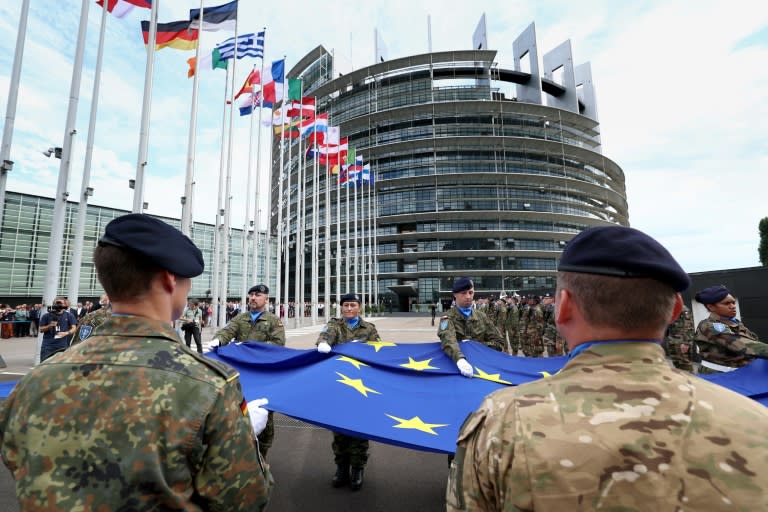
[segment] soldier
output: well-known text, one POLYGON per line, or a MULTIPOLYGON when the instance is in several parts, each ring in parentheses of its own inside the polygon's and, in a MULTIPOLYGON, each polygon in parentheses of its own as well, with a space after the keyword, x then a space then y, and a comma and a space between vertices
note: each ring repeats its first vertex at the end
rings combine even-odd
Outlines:
POLYGON ((544 321, 545 325, 542 337, 549 356, 561 356, 565 354, 564 345, 562 338, 557 329, 555 322, 555 302, 554 297, 548 293, 543 298, 544 321))
POLYGON ((103 293, 100 298, 100 308, 85 315, 79 322, 72 341, 71 347, 89 338, 111 315, 111 307, 108 295, 103 293))
MULTIPOLYGON (((504 298, 501 298, 496 301, 495 306, 497 312, 497 316, 495 324, 498 330, 503 341, 507 339, 506 334, 506 319, 507 313, 506 304, 504 298)), ((508 345, 505 344, 505 350, 507 349, 508 345)))
POLYGON ((268 468, 260 459, 254 437, 266 421, 266 411, 258 406, 259 401, 245 403, 236 370, 195 353, 182 343, 172 325, 184 308, 193 278, 204 271, 202 252, 180 231, 148 215, 129 214, 110 221, 92 256, 99 280, 113 302, 113 314, 88 340, 43 362, 22 378, 0 408, 0 453, 14 476, 21 510, 264 510, 273 482, 268 468))
POLYGON ((456 364, 461 374, 466 377, 472 377, 474 370, 460 349, 459 343, 465 340, 474 340, 498 351, 504 351, 506 345, 497 328, 482 311, 472 308, 472 303, 474 296, 474 285, 470 277, 461 277, 455 281, 452 288, 455 304, 441 320, 439 325, 438 336, 441 341, 441 348, 456 364))
POLYGON ((677 320, 668 326, 663 344, 662 345, 668 358, 676 368, 693 373, 696 356, 696 346, 694 340, 695 333, 692 316, 689 309, 683 305, 683 309, 677 320))
MULTIPOLYGON (((361 298, 354 293, 341 296, 340 301, 342 313, 342 318, 332 318, 323 328, 316 343, 317 351, 321 353, 329 353, 332 346, 352 341, 381 341, 375 325, 360 318, 361 298)), ((364 469, 368 459, 368 453, 369 443, 367 439, 361 439, 334 432, 332 447, 337 468, 331 484, 337 488, 349 484, 352 490, 358 490, 363 486, 364 469)))
POLYGON ((624 226, 589 228, 572 239, 562 253, 558 270, 556 322, 571 351, 570 360, 557 375, 492 393, 462 427, 447 489, 447 511, 490 510, 731 510, 768 510, 765 476, 768 471, 768 444, 764 441, 768 420, 768 409, 753 400, 668 366, 660 343, 667 325, 677 317, 683 304, 680 292, 687 288, 691 280, 666 249, 646 234, 624 226))
POLYGON ((531 295, 528 300, 528 308, 523 311, 521 332, 521 345, 523 353, 527 357, 542 357, 544 351, 543 334, 545 323, 543 310, 540 304, 540 297, 531 295))
POLYGON ((736 300, 725 286, 721 285, 707 288, 696 294, 695 300, 705 305, 711 315, 699 323, 696 333, 696 341, 701 359, 700 373, 706 374, 721 372, 728 372, 746 365, 758 358, 768 359, 768 344, 761 342, 755 333, 751 331, 736 317, 737 311, 736 300))
MULTIPOLYGON (((281 319, 268 310, 269 298, 269 288, 263 284, 259 284, 250 288, 248 292, 248 301, 249 311, 237 315, 224 327, 217 332, 209 344, 212 348, 228 344, 233 338, 237 341, 255 341, 285 346, 285 330, 281 319)), ((258 438, 260 452, 265 459, 274 439, 274 422, 273 413, 270 411, 266 427, 258 438)))
POLYGON ((506 318, 506 330, 509 342, 510 355, 515 355, 520 348, 520 344, 519 327, 521 314, 518 295, 514 295, 512 298, 508 299, 506 318))

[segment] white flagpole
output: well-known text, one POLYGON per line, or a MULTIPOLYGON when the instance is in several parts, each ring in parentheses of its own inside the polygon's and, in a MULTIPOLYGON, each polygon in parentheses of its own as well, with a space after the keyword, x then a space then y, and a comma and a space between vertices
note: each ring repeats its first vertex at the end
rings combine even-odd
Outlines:
MULTIPOLYGON (((302 142, 303 138, 300 134, 298 151, 297 188, 296 223, 295 281, 296 321, 296 326, 299 327, 303 324, 304 310, 304 245, 305 241, 304 234, 304 221, 305 217, 303 213, 304 197, 304 169, 305 161, 302 153, 302 142)), ((283 104, 285 104, 287 96, 284 91, 288 80, 286 76, 284 84, 283 104)))
MULTIPOLYGON (((354 247, 353 252, 354 258, 353 263, 354 267, 353 280, 354 278, 353 289, 354 293, 359 293, 358 282, 359 265, 358 242, 358 204, 359 200, 358 193, 358 187, 359 173, 357 173, 354 182, 354 195, 353 199, 354 203, 354 224, 353 228, 354 232, 354 247)), ((356 166, 356 160, 354 165, 356 166)))
POLYGON ((23 0, 20 15, 15 51, 10 82, 3 134, 0 150, 0 225, 1 227, 4 213, 7 173, 12 169, 13 163, 10 159, 11 148, 17 104, 21 70, 25 41, 29 7, 29 0, 23 0))
POLYGON ((148 36, 146 69, 140 130, 139 147, 136 172, 134 184, 133 213, 142 213, 144 208, 144 177, 148 154, 148 143, 151 103, 153 78, 154 56, 155 51, 158 13, 160 0, 154 0, 151 5, 150 28, 148 36))
MULTIPOLYGON (((339 154, 339 167, 337 175, 336 200, 335 206, 336 214, 336 256, 335 260, 336 274, 335 285, 336 299, 336 305, 337 309, 340 307, 341 285, 341 261, 342 257, 341 238, 341 217, 340 213, 341 199, 341 184, 340 180, 342 171, 342 163, 341 154, 339 154)), ((337 310, 336 314, 338 317, 340 314, 340 310, 337 310)))
POLYGON ((359 257, 360 273, 360 292, 362 300, 361 309, 362 313, 365 314, 365 308, 368 303, 367 300, 367 290, 365 277, 366 239, 366 228, 365 209, 366 205, 363 201, 365 197, 365 191, 364 184, 362 180, 362 167, 359 174, 360 178, 359 182, 360 188, 360 196, 358 200, 360 203, 360 253, 359 257))
MULTIPOLYGON (((346 193, 346 202, 345 211, 346 215, 345 238, 346 245, 345 256, 346 271, 345 280, 345 294, 351 292, 350 285, 350 274, 351 270, 350 261, 350 214, 349 216, 350 204, 349 202, 350 198, 349 190, 351 183, 350 184, 349 167, 351 164, 347 163, 347 172, 346 176, 347 180, 345 183, 346 193)), ((341 307, 340 302, 337 306, 341 307)))
POLYGON ((331 232, 331 224, 332 220, 331 215, 332 211, 330 205, 330 187, 331 185, 330 170, 328 159, 328 155, 326 155, 325 184, 325 237, 324 246, 325 250, 324 265, 324 321, 327 322, 330 318, 329 314, 331 301, 331 287, 330 264, 331 252, 330 248, 331 232))
POLYGON ((226 305, 229 289, 229 249, 231 222, 231 191, 233 140, 234 120, 234 83, 236 75, 236 64, 238 56, 238 22, 236 18, 235 23, 233 56, 232 61, 232 80, 229 97, 229 133, 228 138, 226 176, 225 181, 224 212, 224 227, 222 237, 222 243, 221 288, 223 300, 219 313, 219 324, 224 325, 225 321, 226 305))
MULTIPOLYGON (((289 297, 290 293, 289 289, 290 279, 290 247, 289 243, 290 239, 291 217, 290 205, 291 201, 291 151, 291 145, 289 140, 288 149, 288 161, 287 178, 285 206, 286 212, 285 266, 285 271, 284 280, 285 286, 284 295, 285 297, 286 319, 288 314, 289 297)), ((285 141, 285 132, 284 113, 281 106, 280 116, 281 134, 281 173, 283 170, 283 148, 285 141)), ((298 235, 294 246, 298 247, 298 235)), ((283 93, 285 88, 285 82, 283 82, 283 93)), ((286 76, 283 76, 284 81, 286 76)))
MULTIPOLYGON (((290 196, 290 173, 288 173, 286 189, 285 194, 283 188, 284 160, 283 141, 284 143, 283 132, 281 129, 279 149, 280 157, 278 179, 278 196, 277 251, 276 295, 278 302, 281 289, 281 277, 285 277, 285 285, 283 289, 285 295, 282 303, 284 308, 284 313, 286 320, 288 316, 288 266, 289 264, 287 256, 288 247, 287 238, 289 236, 290 218, 286 213, 286 221, 289 226, 285 229, 286 243, 283 245, 283 213, 284 203, 290 202, 285 200, 284 195, 290 196), (285 260, 285 268, 283 265, 285 260)), ((270 125, 270 147, 273 143, 272 138, 272 132, 274 124, 271 120, 270 125)))
POLYGON ((211 277, 213 317, 213 324, 217 327, 221 327, 219 310, 223 308, 220 303, 220 289, 221 249, 223 236, 224 190, 225 185, 224 178, 225 178, 226 142, 227 109, 226 102, 228 95, 229 80, 230 70, 228 65, 225 75, 223 110, 221 132, 222 136, 217 203, 217 207, 215 218, 213 262, 211 277))
MULTIPOLYGON (((251 193, 254 170, 253 167, 253 121, 254 117, 253 108, 253 92, 251 89, 251 110, 249 124, 248 161, 246 187, 245 191, 246 197, 245 211, 242 236, 242 269, 241 292, 241 304, 244 306, 247 302, 247 291, 250 286, 249 275, 249 260, 248 256, 249 252, 248 234, 251 229, 254 246, 254 255, 256 252, 256 246, 258 242, 258 229, 254 222, 250 222, 251 206, 251 193)), ((256 267, 253 270, 253 284, 256 284, 256 267)), ((251 73, 257 69, 254 63, 251 73)), ((245 80, 250 80, 250 72, 247 79, 245 80)))
POLYGON ((374 248, 373 243, 373 209, 371 187, 372 186, 371 179, 371 172, 369 172, 368 187, 368 254, 368 269, 367 273, 368 281, 368 287, 369 299, 368 304, 372 306, 376 304, 375 297, 373 291, 373 252, 374 248))
MULTIPOLYGON (((200 65, 199 67, 200 49, 200 39, 203 31, 199 28, 198 33, 198 42, 195 52, 195 71, 193 79, 192 101, 188 139, 188 143, 187 162, 185 180, 184 195, 181 200, 182 205, 181 232, 190 237, 192 226, 193 189, 196 137, 200 65)), ((204 11, 203 0, 200 0, 200 25, 202 26, 204 11)))
MULTIPOLYGON (((71 165, 73 139, 76 132, 75 125, 77 118, 77 112, 81 79, 90 0, 82 0, 82 4, 71 83, 68 109, 63 142, 56 194, 54 198, 54 207, 46 270, 46 277, 43 296, 43 310, 53 302, 58 290, 63 245, 64 227, 68 194, 67 190, 71 165)), ((40 351, 42 344, 43 332, 38 335, 37 349, 35 356, 35 364, 40 363, 40 351)))
MULTIPOLYGON (((318 263, 319 253, 319 214, 318 210, 319 206, 319 163, 317 154, 313 160, 313 204, 312 227, 312 248, 311 271, 311 316, 312 324, 317 323, 317 311, 319 288, 319 267, 318 263)), ((316 139, 313 145, 316 150, 317 147, 316 139)))
MULTIPOLYGON (((262 280, 269 288, 270 284, 269 245, 269 226, 266 234, 264 251, 265 257, 264 274, 264 278, 256 278, 258 272, 259 234, 261 218, 259 204, 261 192, 261 144, 261 134, 263 130, 262 123, 263 107, 263 93, 262 88, 264 73, 264 52, 261 59, 262 61, 260 76, 259 114, 257 144, 256 176, 254 210, 253 214, 254 226, 253 262, 252 262, 254 281, 262 280)), ((271 197, 270 187, 266 187, 268 191, 267 195, 271 197)), ((264 40, 266 43, 266 27, 264 27, 265 36, 264 40)), ((278 313, 277 304, 275 304, 275 312, 278 313)), ((275 295, 275 302, 279 298, 275 295)), ((272 211, 268 206, 267 211, 272 211)), ((264 51, 266 50, 264 43, 264 51)))
POLYGON ((379 302, 379 291, 378 268, 378 255, 377 232, 378 205, 377 201, 376 184, 377 179, 372 168, 371 173, 371 177, 373 181, 373 248, 374 279, 375 301, 378 310, 379 302))
POLYGON ((102 9, 100 31, 95 69, 88 131, 84 167, 78 208, 76 234, 73 244, 73 253, 69 283, 68 298, 71 305, 75 306, 78 302, 82 258, 82 254, 88 199, 94 190, 90 187, 90 177, 95 131, 95 127, 99 101, 100 81, 103 57, 104 40, 107 16, 107 5, 105 1, 102 9))

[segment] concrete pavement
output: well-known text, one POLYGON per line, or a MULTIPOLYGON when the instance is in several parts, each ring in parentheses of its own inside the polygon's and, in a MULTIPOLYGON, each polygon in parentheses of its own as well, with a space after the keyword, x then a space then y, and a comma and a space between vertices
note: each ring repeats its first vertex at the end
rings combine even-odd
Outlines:
MULTIPOLYGON (((369 511, 428 512, 445 510, 444 497, 448 468, 446 455, 421 452, 373 442, 364 485, 360 491, 354 492, 347 488, 333 489, 330 485, 330 479, 335 468, 331 448, 332 434, 328 431, 277 413, 275 442, 269 454, 269 460, 276 482, 269 510, 282 512, 317 511, 369 511)), ((430 314, 384 314, 384 316, 365 318, 375 323, 383 340, 405 343, 437 341, 436 326, 432 326, 430 314)), ((9 366, 0 372, 0 381, 15 381, 32 368, 37 339, 29 338, 0 339, 0 353, 9 366)), ((286 346, 299 349, 312 348, 324 323, 294 327, 293 320, 289 318, 286 322, 286 346)), ((10 474, 3 465, 0 471, 0 511, 15 512, 19 511, 10 474)), ((203 328, 204 345, 212 338, 214 328, 203 328)))

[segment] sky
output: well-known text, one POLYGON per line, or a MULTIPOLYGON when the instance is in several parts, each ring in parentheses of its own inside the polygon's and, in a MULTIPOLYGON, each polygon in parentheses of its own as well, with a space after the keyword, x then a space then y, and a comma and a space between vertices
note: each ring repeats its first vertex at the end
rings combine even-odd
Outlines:
MULTIPOLYGON (((590 61, 605 156, 618 164, 625 173, 630 225, 660 240, 689 272, 758 266, 758 221, 768 215, 765 197, 768 173, 768 11, 761 0, 718 1, 693 0, 616 2, 611 0, 559 1, 509 1, 381 0, 278 3, 240 0, 239 33, 254 32, 266 27, 266 63, 285 56, 288 70, 320 43, 346 66, 356 69, 374 63, 374 29, 385 42, 389 59, 428 52, 430 32, 432 51, 471 49, 473 32, 482 14, 486 14, 489 47, 496 50, 499 67, 513 69, 512 42, 531 22, 535 23, 540 56, 570 38, 575 65, 590 61)), ((7 190, 52 197, 56 190, 60 162, 41 153, 49 147, 62 145, 68 108, 81 5, 81 0, 31 0, 10 159, 16 163, 7 180, 7 190)), ((122 20, 108 15, 90 183, 95 190, 89 204, 132 210, 133 192, 127 182, 136 176, 146 61, 139 20, 149 19, 149 10, 136 9, 122 20)), ((145 195, 149 214, 180 218, 187 162, 193 79, 187 78, 189 52, 166 48, 155 53, 145 195)), ((219 182, 225 74, 220 70, 201 73, 195 158, 194 221, 215 223, 219 182)), ((80 197, 93 89, 101 11, 91 0, 69 184, 70 199, 80 197)), ((246 224, 245 192, 248 185, 250 118, 235 116, 232 161, 232 227, 246 224)), ((5 113, 22 0, 0 1, 0 110, 5 113)), ((159 0, 159 22, 188 19, 188 9, 200 7, 199 0, 159 0)), ((265 148, 260 158, 260 171, 252 164, 264 199, 269 159, 265 148)), ((200 47, 209 49, 232 34, 223 32, 203 32, 200 47)), ((257 60, 242 59, 236 65, 236 84, 240 86, 257 60)), ((204 6, 220 5, 224 0, 204 0, 204 6)))

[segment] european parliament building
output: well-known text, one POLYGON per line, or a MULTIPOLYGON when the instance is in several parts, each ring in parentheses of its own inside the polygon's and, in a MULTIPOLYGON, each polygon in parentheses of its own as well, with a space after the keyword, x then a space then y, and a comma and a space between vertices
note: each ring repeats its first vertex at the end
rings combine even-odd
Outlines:
MULTIPOLYGON (((327 112, 330 125, 341 126, 341 135, 364 156, 375 176, 375 209, 363 207, 358 211, 376 215, 376 243, 379 301, 393 301, 404 311, 407 304, 449 301, 452 282, 457 276, 472 276, 478 296, 498 295, 503 292, 536 293, 554 290, 557 264, 562 249, 576 233, 590 226, 613 224, 628 225, 628 211, 623 170, 603 154, 595 95, 589 62, 574 66, 570 40, 539 56, 533 23, 506 50, 509 63, 500 63, 498 51, 482 49, 435 52, 388 60, 377 58, 377 63, 341 75, 334 66, 334 55, 320 46, 308 53, 287 75, 303 79, 304 95, 316 97, 318 112, 327 112)), ((283 230, 278 230, 279 178, 288 175, 296 184, 298 164, 273 160, 271 235, 288 229, 288 239, 296 233, 294 210, 284 211, 283 230)), ((324 219, 329 205, 332 225, 345 211, 344 197, 331 194, 328 206, 320 182, 319 218, 324 219)), ((304 203, 311 216, 313 185, 310 172, 304 183, 304 203)), ((360 229, 343 222, 338 238, 361 237, 360 229)), ((319 267, 322 280, 325 253, 315 262, 305 258, 305 268, 319 267)), ((334 276, 344 292, 344 277, 331 274, 331 291, 335 293, 334 276)), ((335 255, 332 251, 330 267, 335 268, 335 255)), ((358 213, 363 227, 366 213, 358 213)))

